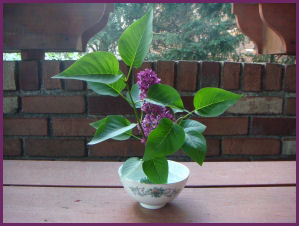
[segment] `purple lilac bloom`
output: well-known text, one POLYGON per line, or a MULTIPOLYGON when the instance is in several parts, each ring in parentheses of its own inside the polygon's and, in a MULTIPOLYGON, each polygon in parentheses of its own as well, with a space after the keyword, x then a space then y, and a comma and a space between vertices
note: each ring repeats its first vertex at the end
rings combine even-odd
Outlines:
MULTIPOLYGON (((143 129, 145 137, 147 138, 150 132, 157 127, 160 120, 160 119, 164 118, 168 118, 172 120, 173 121, 175 120, 174 116, 170 110, 169 110, 165 107, 149 103, 144 101, 143 105, 141 109, 145 114, 143 121, 142 119, 141 125, 143 129)), ((154 84, 159 84, 161 80, 158 78, 156 73, 150 69, 145 69, 145 70, 138 73, 137 75, 137 79, 138 79, 137 83, 141 92, 140 93, 140 99, 142 100, 147 97, 147 92, 150 86, 154 84)), ((143 138, 141 142, 144 143, 147 141, 143 138)), ((138 127, 138 128, 140 132, 140 128, 138 127)))
POLYGON ((145 69, 144 71, 140 71, 137 75, 137 83, 141 92, 140 95, 140 99, 142 100, 147 97, 147 92, 150 86, 154 84, 159 84, 160 82, 160 78, 158 78, 156 73, 150 69, 145 69))

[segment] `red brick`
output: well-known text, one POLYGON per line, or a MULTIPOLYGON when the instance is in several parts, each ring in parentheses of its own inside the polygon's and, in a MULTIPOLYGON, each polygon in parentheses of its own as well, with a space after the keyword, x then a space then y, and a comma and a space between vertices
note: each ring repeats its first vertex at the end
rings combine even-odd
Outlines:
POLYGON ((177 71, 177 89, 181 91, 195 91, 197 87, 197 82, 198 66, 198 62, 192 61, 180 61, 178 62, 177 71))
POLYGON ((32 49, 28 50, 21 50, 21 58, 23 61, 32 60, 43 60, 45 58, 45 54, 44 50, 38 49, 32 49))
POLYGON ((202 62, 201 65, 200 82, 200 86, 201 88, 206 87, 219 87, 220 71, 221 70, 220 63, 216 62, 202 62))
POLYGON ((294 118, 254 118, 252 119, 251 134, 256 135, 275 135, 279 136, 288 135, 295 135, 296 133, 296 119, 294 118))
POLYGON ((207 157, 205 160, 205 162, 221 162, 228 161, 226 162, 236 161, 240 162, 241 161, 250 161, 251 157, 247 156, 242 156, 238 157, 231 155, 233 156, 224 156, 214 157, 210 158, 212 157, 207 157))
POLYGON ((95 115, 96 114, 106 115, 115 114, 134 114, 133 110, 127 102, 120 97, 99 96, 89 96, 88 98, 88 102, 89 114, 95 115))
POLYGON ((77 61, 74 60, 65 60, 67 61, 62 61, 63 70, 65 70, 71 66, 71 65, 77 61))
POLYGON ((50 138, 52 139, 25 139, 24 144, 24 151, 26 155, 40 157, 80 157, 85 156, 85 144, 84 140, 66 139, 54 139, 50 138))
POLYGON ((208 138, 206 139, 207 145, 207 151, 206 156, 215 156, 219 155, 220 151, 220 140, 218 139, 208 138))
POLYGON ((43 118, 4 118, 3 123, 3 131, 4 135, 47 135, 47 128, 48 126, 47 119, 43 118))
POLYGON ((278 139, 266 138, 224 138, 222 142, 222 153, 225 155, 279 155, 280 153, 280 140, 278 139))
POLYGON ((194 107, 193 102, 194 96, 181 96, 182 102, 183 100, 184 108, 190 111, 194 110, 194 107))
POLYGON ((267 63, 266 66, 265 71, 264 86, 264 90, 273 91, 277 91, 281 90, 282 86, 282 75, 283 69, 282 65, 278 64, 273 64, 267 63))
POLYGON ((123 61, 119 61, 119 68, 124 74, 126 77, 128 74, 129 68, 123 61))
POLYGON ((25 96, 23 97, 22 98, 23 108, 23 112, 30 113, 84 113, 85 111, 85 100, 83 96, 25 96))
POLYGON ((296 98, 287 98, 286 101, 286 114, 291 115, 296 115, 296 98))
POLYGON ((143 156, 145 148, 145 147, 140 141, 136 140, 117 141, 113 140, 109 140, 92 146, 90 146, 89 156, 92 157, 114 156, 120 157, 139 156, 143 156))
POLYGON ((161 83, 164 84, 174 87, 174 82, 175 66, 175 62, 173 61, 157 61, 157 74, 160 79, 161 77, 161 83))
POLYGON ((260 96, 256 97, 243 97, 239 100, 238 100, 236 104, 231 107, 227 110, 228 113, 243 114, 281 114, 282 112, 283 100, 281 97, 265 97, 260 96))
POLYGON ((20 63, 19 70, 20 88, 25 91, 39 90, 39 83, 38 66, 38 62, 36 61, 21 61, 20 63))
POLYGON ((261 91, 262 85, 262 65, 258 64, 245 64, 244 67, 244 88, 242 88, 246 91, 261 91))
POLYGON ((283 139, 283 142, 282 155, 296 155, 296 138, 287 138, 283 139))
POLYGON ((16 79, 15 75, 16 67, 16 63, 12 61, 4 61, 3 64, 3 90, 16 90, 16 79))
POLYGON ((296 92, 296 65, 288 65, 286 66, 285 83, 285 91, 292 92, 296 92))
POLYGON ((3 97, 3 112, 4 114, 11 113, 16 113, 18 110, 18 97, 12 96, 8 97, 3 97))
POLYGON ((3 156, 20 156, 21 154, 21 141, 20 139, 8 138, 4 138, 3 143, 3 156))
MULTIPOLYGON (((133 135, 141 137, 141 135, 137 127, 138 126, 134 127, 132 130, 132 133, 133 135)), ((138 124, 134 115, 128 117, 125 117, 132 123, 138 124)))
MULTIPOLYGON (((84 90, 84 82, 82 81, 69 79, 65 79, 64 81, 65 85, 65 89, 67 90, 74 91, 80 90, 84 90)), ((64 62, 63 66, 64 70, 71 66, 75 61, 70 61, 70 60, 68 61, 64 61, 64 62)))
POLYGON ((204 133, 204 135, 247 135, 248 133, 248 118, 236 117, 224 117, 222 118, 196 118, 196 120, 202 123, 208 127, 204 133))
POLYGON ((60 72, 60 66, 59 61, 42 61, 42 75, 44 83, 44 88, 47 90, 61 89, 61 80, 59 79, 52 79, 52 77, 60 72))
POLYGON ((132 129, 132 134, 136 136, 141 136, 139 131, 137 127, 137 126, 132 129))
POLYGON ((241 65, 240 63, 226 62, 224 62, 223 69, 223 70, 222 89, 234 90, 238 90, 240 87, 240 81, 241 65))
POLYGON ((77 80, 67 79, 65 81, 65 89, 71 91, 78 91, 86 89, 83 87, 85 87, 84 84, 85 82, 77 80))
POLYGON ((93 136, 95 132, 95 129, 89 125, 89 124, 98 120, 100 119, 95 119, 75 118, 54 118, 52 121, 53 132, 54 136, 93 136))
POLYGON ((143 70, 148 69, 152 69, 153 67, 153 63, 151 62, 143 62, 142 66, 141 67, 136 69, 137 68, 133 68, 132 73, 132 74, 134 78, 134 83, 138 82, 137 81, 137 73, 138 73, 143 70))

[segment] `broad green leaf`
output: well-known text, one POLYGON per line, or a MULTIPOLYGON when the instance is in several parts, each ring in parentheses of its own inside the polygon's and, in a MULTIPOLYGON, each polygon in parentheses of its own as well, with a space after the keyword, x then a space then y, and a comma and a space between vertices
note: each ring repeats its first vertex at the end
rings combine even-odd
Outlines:
POLYGON ((146 175, 153 183, 158 184, 165 184, 167 183, 168 175, 168 163, 166 158, 164 157, 159 157, 161 158, 157 158, 143 162, 143 170, 146 175))
MULTIPOLYGON (((119 136, 119 135, 123 135, 124 136, 126 132, 130 131, 137 125, 134 123, 132 123, 122 116, 114 115, 110 115, 112 116, 107 116, 106 118, 91 124, 94 128, 97 128, 96 132, 93 138, 88 144, 91 145, 99 143, 111 138, 115 138, 119 136)), ((123 140, 123 137, 121 136, 120 140, 123 140)))
MULTIPOLYGON (((130 138, 132 133, 132 130, 130 130, 124 133, 119 135, 112 138, 110 139, 121 141, 126 140, 130 138)), ((89 124, 94 128, 97 129, 106 122, 105 119, 107 118, 103 119, 89 124)), ((126 123, 128 125, 132 124, 127 120, 126 123)))
POLYGON ((107 118, 106 118, 99 120, 95 122, 90 123, 89 125, 96 129, 97 131, 97 129, 105 124, 107 118))
POLYGON ((153 86, 152 84, 148 90, 148 96, 146 99, 146 101, 148 101, 154 104, 160 105, 183 110, 184 108, 184 106, 181 98, 179 94, 175 89, 170 86, 161 84, 154 84, 153 86))
POLYGON ((127 177, 133 173, 141 167, 143 162, 142 160, 136 157, 132 157, 128 159, 127 159, 123 165, 121 169, 121 176, 122 178, 127 177))
POLYGON ((196 162, 201 166, 205 158, 207 148, 206 141, 202 133, 205 129, 205 126, 198 122, 191 120, 186 120, 181 123, 181 125, 184 129, 185 133, 185 141, 182 147, 181 148, 192 160, 196 162))
POLYGON ((128 140, 131 136, 132 132, 130 129, 129 131, 122 134, 114 137, 110 139, 121 141, 128 140))
POLYGON ((114 83, 119 80, 122 76, 119 71, 119 64, 117 58, 113 54, 106 52, 94 52, 86 55, 81 58, 65 70, 59 74, 51 78, 70 79, 74 79, 87 81, 92 82, 96 82, 109 84, 114 83))
MULTIPOLYGON (((142 106, 142 102, 140 100, 140 92, 138 84, 134 84, 131 89, 131 94, 136 107, 137 108, 141 108, 142 106)), ((130 100, 129 94, 127 93, 126 95, 128 100, 130 100)), ((131 104, 130 104, 131 106, 133 105, 131 104)))
POLYGON ((181 127, 183 127, 185 132, 192 131, 194 130, 200 132, 198 133, 203 133, 205 131, 206 127, 205 125, 199 122, 194 120, 189 120, 189 119, 187 120, 183 120, 180 124, 181 127))
POLYGON ((175 152, 183 145, 185 137, 185 133, 183 129, 179 126, 178 125, 173 123, 170 119, 166 118, 162 118, 159 123, 157 127, 153 130, 150 133, 147 139, 146 145, 145 152, 143 159, 145 161, 160 157, 164 157, 171 154, 175 152))
POLYGON ((185 109, 180 109, 174 108, 172 107, 171 109, 173 113, 174 114, 183 112, 187 112, 187 110, 185 109))
POLYGON ((153 10, 151 10, 141 18, 137 20, 126 29, 122 34, 120 38, 118 43, 118 47, 119 53, 122 59, 128 66, 138 68, 142 65, 143 61, 149 50, 151 43, 153 34, 152 29, 153 14, 153 10))
POLYGON ((194 98, 194 101, 195 113, 201 116, 210 117, 215 117, 220 115, 226 111, 228 107, 229 107, 237 102, 237 100, 241 98, 243 96, 218 88, 207 87, 202 89, 197 92, 194 98))
POLYGON ((113 96, 115 97, 119 95, 125 87, 126 86, 125 82, 121 79, 120 79, 114 83, 110 84, 100 83, 92 82, 88 82, 88 84, 89 88, 93 90, 96 93, 100 95, 104 95, 113 96))
POLYGON ((106 118, 99 120, 95 122, 88 124, 91 126, 96 129, 97 129, 101 126, 105 124, 107 118, 106 118))

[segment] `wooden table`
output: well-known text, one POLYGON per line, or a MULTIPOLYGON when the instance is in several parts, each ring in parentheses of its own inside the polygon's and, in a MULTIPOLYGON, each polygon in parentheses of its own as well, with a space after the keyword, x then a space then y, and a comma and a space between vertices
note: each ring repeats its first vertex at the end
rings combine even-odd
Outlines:
POLYGON ((97 162, 53 161, 4 160, 3 188, 4 208, 4 223, 13 222, 105 222, 296 222, 296 161, 256 162, 206 162, 202 168, 194 163, 182 163, 189 167, 191 174, 186 187, 176 199, 160 210, 152 210, 144 209, 125 192, 120 183, 117 172, 120 162, 97 162))

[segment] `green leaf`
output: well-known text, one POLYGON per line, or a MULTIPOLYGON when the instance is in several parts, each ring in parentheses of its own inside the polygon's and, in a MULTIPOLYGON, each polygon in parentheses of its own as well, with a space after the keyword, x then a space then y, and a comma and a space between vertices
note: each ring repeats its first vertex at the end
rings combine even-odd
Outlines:
POLYGON ((139 170, 138 167, 139 169, 142 165, 143 161, 140 159, 136 157, 132 157, 128 159, 127 159, 123 165, 121 169, 121 176, 122 178, 127 177, 133 173, 137 170, 139 170))
POLYGON ((152 103, 155 104, 183 110, 184 108, 184 106, 181 98, 179 94, 175 89, 170 86, 161 84, 154 84, 153 86, 152 84, 148 90, 148 96, 146 99, 147 101, 152 103))
POLYGON ((89 124, 89 125, 96 129, 97 129, 101 126, 105 124, 106 118, 103 119, 89 124))
MULTIPOLYGON (((126 140, 130 138, 132 133, 132 130, 130 130, 124 133, 119 135, 112 138, 110 139, 121 141, 126 140)), ((105 119, 107 118, 103 119, 89 124, 94 128, 97 129, 106 122, 105 119)), ((130 123, 127 119, 126 124, 129 125, 130 125, 130 123)))
POLYGON ((158 127, 153 130, 152 130, 147 139, 144 157, 143 158, 144 161, 150 160, 155 158, 162 157, 169 155, 175 152, 184 144, 185 134, 184 129, 177 125, 178 124, 173 124, 173 123, 170 119, 166 118, 162 118, 159 122, 158 127))
POLYGON ((166 158, 164 157, 160 157, 162 158, 157 158, 147 161, 143 162, 143 170, 146 175, 153 183, 158 184, 165 184, 167 183, 168 175, 168 163, 166 158))
MULTIPOLYGON (((140 92, 138 84, 134 84, 131 89, 131 94, 136 107, 137 108, 141 108, 142 106, 142 102, 140 100, 140 92)), ((129 94, 127 93, 126 95, 128 100, 130 100, 129 94)), ((132 106, 131 102, 130 105, 132 106)))
POLYGON ((206 153, 207 149, 206 141, 202 133, 205 129, 207 127, 198 122, 191 120, 186 120, 181 123, 181 125, 184 129, 185 133, 185 141, 182 147, 181 148, 192 160, 196 162, 200 165, 202 165, 205 158, 206 153))
POLYGON ((108 116, 105 118, 96 122, 90 124, 92 127, 97 128, 96 132, 93 138, 88 144, 91 145, 99 143, 111 138, 115 138, 119 140, 124 140, 125 133, 132 130, 136 125, 135 123, 132 123, 122 116, 114 115, 110 115, 112 116, 108 116))
POLYGON ((187 112, 187 113, 189 112, 185 109, 179 109, 171 107, 171 109, 173 113, 174 114, 183 112, 187 112))
POLYGON ((115 82, 119 80, 122 76, 119 71, 119 64, 117 58, 113 54, 106 52, 94 52, 86 55, 81 58, 65 70, 59 74, 51 78, 70 79, 74 79, 87 81, 92 82, 97 82, 101 83, 110 84, 115 82))
POLYGON ((205 131, 206 127, 205 125, 199 122, 194 120, 189 120, 189 119, 187 120, 183 120, 180 124, 181 127, 183 127, 185 132, 192 130, 195 130, 201 133, 203 133, 205 131))
POLYGON ((114 137, 110 139, 121 141, 128 140, 131 136, 132 133, 130 129, 129 131, 122 134, 114 137))
POLYGON ((237 102, 237 100, 241 98, 243 96, 218 88, 214 88, 209 87, 201 89, 197 92, 194 98, 194 101, 195 113, 201 116, 210 117, 215 117, 220 115, 226 111, 228 107, 229 107, 237 102))
POLYGON ((113 96, 115 97, 119 95, 125 87, 126 86, 125 82, 121 79, 120 79, 114 83, 110 84, 99 83, 93 82, 88 82, 88 85, 90 89, 91 89, 96 93, 100 95, 104 95, 113 96))
POLYGON ((138 68, 142 65, 143 61, 149 50, 151 43, 153 35, 152 28, 153 14, 153 10, 151 10, 141 18, 137 20, 126 29, 122 34, 119 40, 118 44, 118 48, 120 55, 122 59, 128 66, 138 68))

